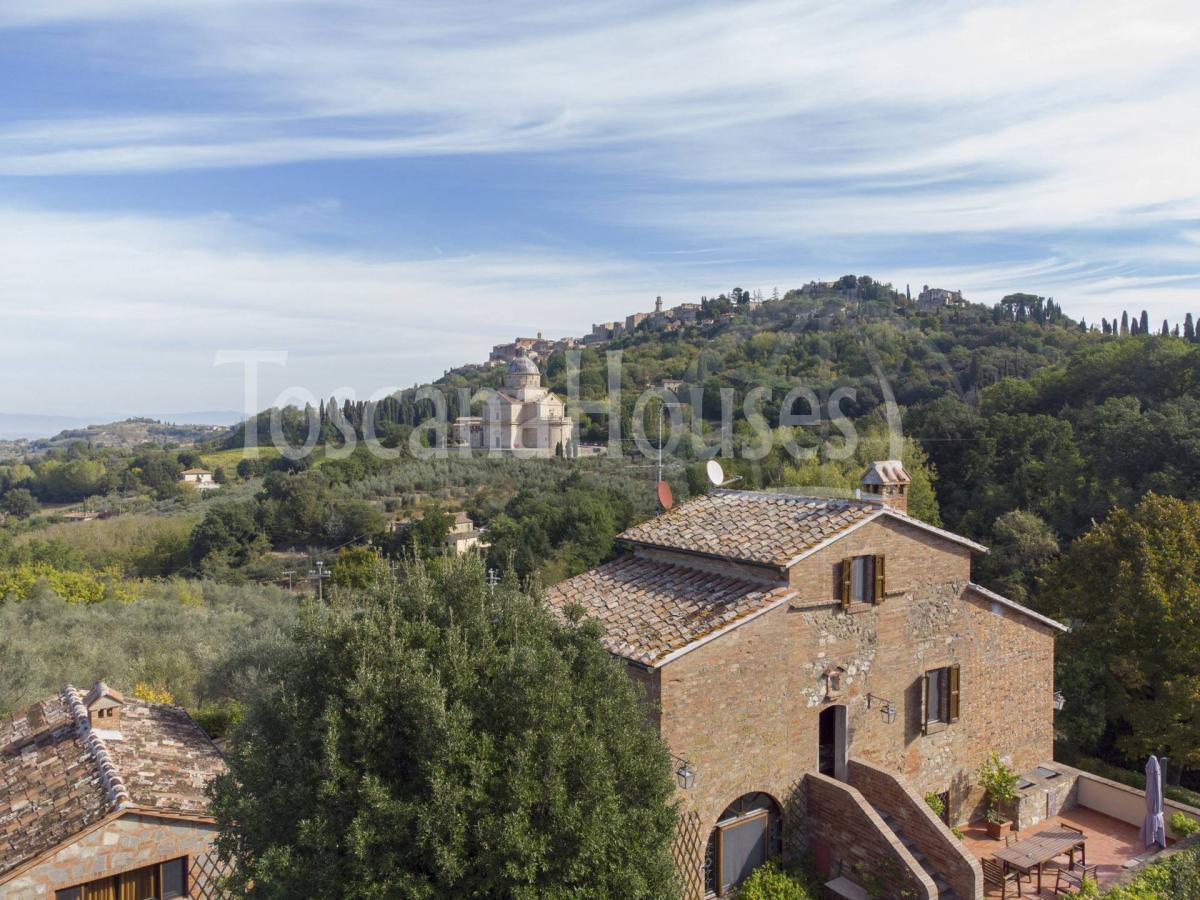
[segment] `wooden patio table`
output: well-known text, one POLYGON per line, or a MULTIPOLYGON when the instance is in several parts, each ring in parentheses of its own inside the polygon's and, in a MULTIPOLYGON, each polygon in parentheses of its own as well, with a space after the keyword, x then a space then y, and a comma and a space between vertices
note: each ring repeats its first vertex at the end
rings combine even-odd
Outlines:
POLYGON ((1028 876, 1036 868, 1038 879, 1037 887, 1040 894, 1042 887, 1042 871, 1045 863, 1060 855, 1069 854, 1072 867, 1074 863, 1074 854, 1076 850, 1082 851, 1082 863, 1086 864, 1085 836, 1081 832, 1060 826, 1056 826, 1036 833, 1030 837, 996 852, 993 857, 1002 861, 1006 869, 1014 869, 1028 876))

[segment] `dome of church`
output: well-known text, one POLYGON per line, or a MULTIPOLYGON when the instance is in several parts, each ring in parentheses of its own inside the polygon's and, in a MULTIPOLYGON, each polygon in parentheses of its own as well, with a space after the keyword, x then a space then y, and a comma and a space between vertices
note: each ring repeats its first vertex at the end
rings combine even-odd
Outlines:
POLYGON ((525 374, 540 375, 539 370, 534 362, 526 356, 518 356, 509 363, 507 369, 507 374, 525 374))

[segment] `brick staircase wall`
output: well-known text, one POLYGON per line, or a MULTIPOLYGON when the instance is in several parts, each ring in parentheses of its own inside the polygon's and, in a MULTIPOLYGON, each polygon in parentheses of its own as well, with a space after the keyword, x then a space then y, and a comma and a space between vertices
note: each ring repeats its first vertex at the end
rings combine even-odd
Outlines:
POLYGON ((844 875, 870 889, 881 891, 884 898, 917 898, 921 900, 935 900, 939 894, 932 880, 856 787, 817 773, 808 773, 804 779, 805 801, 805 829, 808 844, 818 858, 826 857, 832 862, 829 877, 844 875))
POLYGON ((946 882, 962 900, 982 900, 984 888, 984 880, 980 863, 953 834, 948 827, 900 775, 860 760, 850 759, 848 766, 848 781, 873 807, 887 814, 946 882))

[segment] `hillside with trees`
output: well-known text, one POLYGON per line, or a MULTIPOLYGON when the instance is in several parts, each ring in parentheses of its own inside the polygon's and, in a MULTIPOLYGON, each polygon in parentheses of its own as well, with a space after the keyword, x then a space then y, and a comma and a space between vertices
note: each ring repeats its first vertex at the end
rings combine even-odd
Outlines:
MULTIPOLYGON (((1200 356, 1194 320, 1151 329, 1143 317, 1116 313, 1092 325, 1072 319, 1055 300, 1015 293, 998 303, 922 310, 903 293, 864 276, 848 276, 826 288, 805 287, 756 304, 744 290, 702 300, 706 324, 671 330, 643 326, 605 347, 577 350, 577 370, 563 352, 538 361, 548 387, 602 407, 578 416, 584 441, 603 444, 619 426, 623 457, 550 459, 426 458, 411 449, 438 445, 432 405, 409 389, 374 406, 344 402, 275 412, 288 439, 298 446, 315 425, 316 450, 294 460, 270 445, 271 410, 253 420, 263 452, 244 456, 241 430, 205 446, 102 447, 80 440, 0 463, 0 608, 34 615, 64 601, 83 622, 87 610, 153 603, 208 610, 196 626, 200 641, 228 640, 222 590, 239 590, 245 599, 316 591, 310 573, 320 561, 332 575, 328 596, 349 598, 407 559, 441 565, 439 532, 459 509, 487 531, 486 568, 548 584, 612 557, 616 533, 654 513, 655 448, 665 446, 663 470, 679 500, 708 489, 703 460, 717 453, 742 488, 852 491, 868 461, 900 455, 912 476, 912 514, 990 545, 994 553, 977 561, 976 581, 1079 625, 1059 647, 1059 681, 1070 698, 1059 722, 1064 749, 1127 766, 1147 748, 1130 742, 1139 709, 1182 710, 1192 688, 1178 669, 1153 658, 1157 639, 1149 630, 1124 648, 1119 668, 1096 655, 1115 636, 1105 628, 1143 613, 1187 622, 1200 559, 1189 529, 1200 494, 1200 420, 1197 396, 1200 356), (216 471, 221 488, 201 495, 178 479, 184 469, 200 465, 216 471), (611 353, 618 350, 622 394, 606 406, 611 353), (345 443, 369 435, 371 424, 393 459, 345 443), (1171 548, 1155 548, 1143 537, 1157 520, 1171 548), (1104 569, 1128 551, 1138 574, 1104 569), (649 442, 632 442, 634 413, 640 414, 649 442), (71 521, 69 510, 92 511, 96 521, 71 521), (658 389, 658 398, 637 404, 646 389, 658 389)), ((120 671, 176 695, 208 703, 206 684, 233 663, 203 653, 188 672, 139 663, 147 622, 131 615, 114 619, 131 659, 120 671)), ((477 407, 503 370, 468 365, 440 379, 450 417, 477 407)), ((57 688, 71 664, 66 649, 36 667, 6 697, 11 705, 57 688)), ((1176 762, 1200 771, 1199 739, 1189 718, 1160 740, 1176 762)), ((242 688, 229 687, 215 703, 243 703, 242 688)), ((262 615, 278 623, 273 600, 265 600, 262 615)), ((1194 770, 1181 779, 1200 788, 1194 770)))

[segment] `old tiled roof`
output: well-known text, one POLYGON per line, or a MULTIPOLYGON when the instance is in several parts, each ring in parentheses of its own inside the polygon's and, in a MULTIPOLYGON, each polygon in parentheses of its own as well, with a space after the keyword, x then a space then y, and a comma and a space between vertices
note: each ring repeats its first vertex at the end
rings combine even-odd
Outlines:
POLYGON ((834 537, 842 531, 884 512, 879 502, 818 498, 775 493, 719 490, 685 503, 622 533, 618 538, 628 543, 659 547, 779 567, 787 566, 800 554, 834 537))
POLYGON ((581 605, 587 618, 597 621, 604 629, 603 644, 610 652, 645 665, 655 666, 672 654, 791 595, 786 586, 708 572, 629 555, 557 584, 547 592, 547 602, 559 612, 569 604, 581 605))
POLYGON ((0 875, 70 839, 93 823, 122 808, 133 807, 187 815, 205 814, 204 784, 224 769, 223 759, 203 731, 178 707, 129 699, 121 707, 118 733, 92 731, 79 692, 69 686, 62 694, 40 701, 10 720, 0 721, 0 875))

